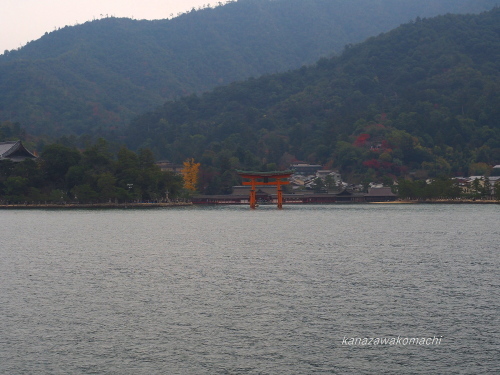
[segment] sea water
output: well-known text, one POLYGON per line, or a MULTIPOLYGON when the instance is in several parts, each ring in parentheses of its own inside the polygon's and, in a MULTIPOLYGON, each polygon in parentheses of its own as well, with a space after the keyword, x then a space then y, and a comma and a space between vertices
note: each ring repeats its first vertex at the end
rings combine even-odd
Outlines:
POLYGON ((340 204, 286 206, 281 211, 270 205, 251 210, 245 206, 192 207, 114 210, 0 210, 0 374, 349 374, 500 374, 500 209, 499 205, 340 204))

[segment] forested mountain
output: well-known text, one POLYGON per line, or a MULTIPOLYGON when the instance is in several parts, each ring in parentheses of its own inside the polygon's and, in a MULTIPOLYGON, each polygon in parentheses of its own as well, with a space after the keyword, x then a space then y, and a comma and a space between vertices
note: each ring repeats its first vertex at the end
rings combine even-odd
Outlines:
POLYGON ((240 0, 212 8, 195 10, 170 20, 146 21, 112 18, 106 18, 52 32, 16 51, 6 51, 0 58, 0 121, 20 122, 30 133, 52 135, 90 133, 104 135, 125 124, 134 116, 166 101, 190 93, 199 93, 233 81, 297 68, 304 64, 314 63, 318 58, 340 52, 345 44, 358 42, 416 18, 450 12, 476 12, 493 7, 498 0, 275 0, 240 0))
POLYGON ((194 95, 166 103, 155 111, 137 118, 128 128, 128 143, 134 147, 149 147, 159 156, 178 162, 192 156, 201 162, 204 173, 202 187, 206 192, 223 191, 236 181, 232 169, 286 168, 291 161, 302 160, 337 167, 352 178, 377 180, 389 176, 398 177, 413 172, 422 177, 487 173, 488 165, 500 164, 500 7, 479 15, 447 15, 429 19, 420 19, 354 46, 348 46, 339 57, 320 59, 316 65, 283 74, 271 75, 219 88, 200 96, 194 95))

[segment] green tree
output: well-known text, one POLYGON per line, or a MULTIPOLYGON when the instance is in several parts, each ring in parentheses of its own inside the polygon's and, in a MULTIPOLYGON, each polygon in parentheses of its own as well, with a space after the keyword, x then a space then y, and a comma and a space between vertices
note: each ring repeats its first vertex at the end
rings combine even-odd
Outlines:
POLYGON ((12 176, 7 178, 5 184, 5 188, 6 198, 11 201, 18 203, 26 200, 26 194, 28 190, 28 184, 29 180, 26 178, 18 176, 12 176))
POLYGON ((116 197, 115 192, 116 194, 116 179, 111 173, 107 172, 99 175, 97 179, 97 185, 99 193, 99 198, 105 201, 109 200, 110 201, 116 197))
POLYGON ((68 170, 65 176, 66 188, 70 191, 74 186, 83 184, 85 178, 86 172, 86 168, 82 165, 72 165, 68 170))
POLYGON ((112 161, 112 155, 110 151, 108 142, 104 138, 99 138, 96 143, 86 149, 83 153, 83 162, 87 170, 88 169, 92 169, 96 172, 103 172, 108 171, 111 167, 112 161))
POLYGON ((485 176, 484 181, 481 190, 481 195, 486 198, 491 196, 492 194, 492 185, 489 178, 485 176))
MULTIPOLYGON (((71 191, 76 200, 81 203, 96 203, 99 197, 98 193, 88 184, 82 184, 84 185, 79 185, 74 187, 71 191)), ((54 189, 53 193, 57 191, 55 190, 54 189)))
POLYGON ((47 178, 56 186, 61 186, 64 181, 64 178, 70 167, 77 165, 81 159, 81 154, 75 149, 56 144, 46 146, 41 155, 42 161, 42 168, 47 175, 47 178))
POLYGON ((325 178, 324 184, 325 182, 325 186, 328 190, 332 190, 336 188, 336 184, 335 180, 333 176, 329 174, 325 178))
POLYGON ((480 179, 476 178, 472 181, 471 186, 471 194, 472 198, 477 199, 481 198, 483 190, 483 182, 482 178, 480 179))
POLYGON ((324 181, 320 178, 319 177, 314 180, 314 191, 317 192, 322 192, 325 190, 325 186, 324 181))
POLYGON ((48 201, 52 203, 58 203, 60 204, 66 202, 68 198, 67 195, 62 190, 58 189, 53 189, 48 197, 48 201))
POLYGON ((500 180, 496 182, 495 181, 494 188, 494 197, 495 199, 500 201, 500 180))

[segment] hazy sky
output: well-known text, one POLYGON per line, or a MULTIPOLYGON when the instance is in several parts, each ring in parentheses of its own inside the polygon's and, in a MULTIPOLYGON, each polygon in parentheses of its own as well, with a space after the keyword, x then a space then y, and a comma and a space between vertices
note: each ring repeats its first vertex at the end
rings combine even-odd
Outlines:
POLYGON ((6 50, 17 49, 30 41, 38 39, 46 32, 50 32, 57 28, 84 22, 107 15, 118 17, 126 17, 138 19, 160 19, 169 18, 170 14, 177 15, 178 12, 183 12, 207 4, 215 5, 219 1, 201 0, 0 0, 0 55, 6 50))

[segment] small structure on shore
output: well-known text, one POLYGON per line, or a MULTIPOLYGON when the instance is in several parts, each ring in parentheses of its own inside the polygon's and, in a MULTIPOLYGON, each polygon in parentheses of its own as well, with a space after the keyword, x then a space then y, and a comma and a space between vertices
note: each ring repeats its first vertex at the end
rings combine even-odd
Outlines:
POLYGON ((381 187, 377 188, 369 188, 367 194, 365 194, 365 201, 368 202, 386 202, 395 201, 397 197, 392 191, 393 190, 389 187, 381 187))

